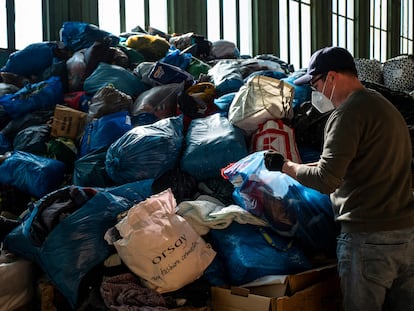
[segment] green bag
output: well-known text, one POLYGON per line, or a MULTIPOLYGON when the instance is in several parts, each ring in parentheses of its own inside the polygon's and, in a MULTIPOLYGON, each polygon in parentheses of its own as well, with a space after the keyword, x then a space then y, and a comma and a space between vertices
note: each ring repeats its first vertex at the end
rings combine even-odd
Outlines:
POLYGON ((188 67, 186 71, 187 71, 195 77, 195 79, 199 79, 200 74, 208 74, 208 72, 211 67, 211 66, 197 58, 193 57, 192 58, 188 67))

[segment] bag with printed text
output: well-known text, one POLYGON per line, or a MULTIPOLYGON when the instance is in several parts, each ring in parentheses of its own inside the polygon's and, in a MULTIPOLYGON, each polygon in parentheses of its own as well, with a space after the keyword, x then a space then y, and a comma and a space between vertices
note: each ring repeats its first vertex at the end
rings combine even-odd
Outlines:
POLYGON ((191 226, 185 219, 175 213, 176 201, 170 188, 134 205, 121 220, 111 229, 107 231, 105 238, 109 244, 114 244, 119 255, 128 268, 142 279, 144 285, 161 293, 175 291, 199 278, 214 259, 216 253, 191 226))

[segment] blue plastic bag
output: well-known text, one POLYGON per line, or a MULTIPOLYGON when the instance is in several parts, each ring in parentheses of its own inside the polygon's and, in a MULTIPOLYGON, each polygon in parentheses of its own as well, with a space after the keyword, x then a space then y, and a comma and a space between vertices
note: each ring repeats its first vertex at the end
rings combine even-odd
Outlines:
POLYGON ((111 84, 118 90, 132 97, 135 97, 150 88, 138 78, 138 77, 128 70, 120 66, 108 64, 103 62, 101 62, 95 70, 85 79, 83 87, 84 91, 89 95, 95 94, 98 90, 104 87, 109 84, 111 84))
POLYGON ((5 243, 5 248, 17 254, 38 264, 69 302, 74 309, 78 301, 78 290, 83 277, 94 267, 105 260, 113 251, 104 239, 104 233, 117 223, 116 216, 131 207, 131 202, 123 197, 115 196, 107 192, 99 192, 76 211, 64 218, 49 234, 39 247, 31 237, 32 224, 39 211, 37 204, 19 226, 6 236, 5 243))
MULTIPOLYGON (((211 229, 209 233, 210 241, 214 250, 216 250, 226 273, 224 279, 228 278, 228 285, 241 285, 267 275, 283 275, 301 272, 311 268, 311 264, 303 251, 288 238, 279 235, 266 228, 248 224, 240 224, 234 221, 230 226, 224 229, 211 229)), ((213 278, 217 279, 217 275, 213 278)))
POLYGON ((226 94, 236 92, 239 90, 244 83, 242 74, 241 74, 238 62, 234 60, 221 60, 213 66, 208 72, 215 86, 218 98, 226 94))
POLYGON ((146 180, 135 181, 137 182, 128 183, 118 186, 107 187, 102 190, 112 193, 111 194, 125 198, 132 202, 133 206, 134 205, 144 200, 153 195, 152 188, 154 181, 153 179, 144 179, 146 180))
POLYGON ((105 163, 106 170, 111 179, 120 184, 146 179, 155 179, 176 165, 181 152, 183 141, 183 121, 182 116, 163 119, 152 124, 136 127, 126 133, 110 146, 107 151, 105 163))
POLYGON ((131 120, 128 111, 119 111, 119 112, 108 114, 94 120, 89 123, 85 128, 85 130, 81 140, 80 152, 79 153, 80 157, 97 150, 107 148, 125 133, 132 129, 131 120))
POLYGON ((50 109, 63 102, 63 88, 62 83, 59 77, 53 76, 48 79, 39 83, 31 84, 29 83, 17 92, 13 94, 7 94, 0 97, 0 105, 11 118, 14 119, 25 115, 31 112, 50 109))
POLYGON ((161 62, 176 66, 186 71, 192 59, 192 55, 189 53, 183 53, 178 49, 171 45, 165 57, 160 60, 161 62))
POLYGON ((97 150, 89 153, 81 157, 74 162, 73 175, 72 181, 74 185, 80 186, 101 187, 107 187, 112 186, 116 183, 110 178, 105 169, 106 149, 103 150, 97 150))
POLYGON ((60 40, 64 43, 66 48, 73 51, 77 51, 81 49, 90 47, 95 41, 100 41, 108 37, 110 38, 111 46, 115 46, 120 42, 120 38, 106 31, 100 29, 95 25, 87 23, 75 21, 68 21, 64 22, 60 30, 60 40))
POLYGON ((222 168, 245 157, 248 153, 243 132, 238 128, 233 126, 226 117, 221 116, 217 113, 204 118, 192 119, 186 135, 186 142, 180 164, 182 170, 193 176, 198 180, 220 177, 222 168))
POLYGON ((13 150, 13 146, 9 139, 2 133, 0 131, 0 154, 4 154, 9 151, 11 151, 13 150))
POLYGON ((17 75, 28 76, 41 74, 47 68, 52 65, 54 57, 54 51, 57 47, 57 43, 51 42, 42 42, 40 43, 34 43, 29 45, 23 49, 12 53, 9 57, 5 65, 1 70, 3 72, 8 72, 13 73, 17 75))
POLYGON ((78 302, 79 287, 83 278, 88 272, 106 259, 114 250, 104 239, 105 232, 117 223, 117 216, 134 205, 146 199, 152 194, 151 190, 152 180, 146 180, 138 182, 130 183, 118 187, 102 188, 92 188, 69 186, 64 187, 52 192, 32 204, 30 211, 23 219, 21 224, 5 237, 4 248, 38 264, 69 302, 74 309, 78 302), (80 204, 75 211, 60 220, 42 241, 40 245, 35 237, 36 228, 33 224, 41 214, 41 210, 46 210, 50 201, 63 202, 65 198, 53 200, 49 199, 59 192, 66 191, 70 188, 76 188, 88 194, 89 198, 85 203, 80 204), (42 204, 46 204, 46 209, 41 208, 42 204))
POLYGON ((13 151, 6 154, 6 158, 0 165, 0 183, 4 184, 13 185, 23 192, 29 193, 35 197, 39 198, 60 187, 64 179, 66 168, 65 164, 63 162, 49 158, 44 157, 21 151, 13 151))
POLYGON ((30 126, 18 132, 18 134, 14 137, 13 142, 13 149, 17 151, 23 151, 39 155, 47 155, 47 144, 50 139, 50 134, 51 130, 49 124, 41 124, 43 125, 30 126))
POLYGON ((229 109, 230 106, 236 94, 236 92, 232 92, 223 95, 218 98, 214 99, 214 104, 219 108, 223 115, 227 117, 229 109))
POLYGON ((304 186, 286 174, 265 169, 263 156, 266 151, 259 151, 249 155, 237 162, 224 169, 223 174, 235 187, 233 197, 236 203, 253 214, 266 220, 276 232, 284 236, 295 237, 309 252, 320 251, 331 251, 335 245, 338 232, 338 226, 335 222, 330 199, 328 195, 319 192, 313 189, 304 186))

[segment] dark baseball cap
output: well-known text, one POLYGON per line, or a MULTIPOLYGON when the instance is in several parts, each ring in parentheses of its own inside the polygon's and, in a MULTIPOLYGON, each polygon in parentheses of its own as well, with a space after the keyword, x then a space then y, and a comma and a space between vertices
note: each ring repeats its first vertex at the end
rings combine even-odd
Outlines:
POLYGON ((326 73, 330 71, 341 71, 348 70, 356 72, 356 68, 353 56, 351 55, 349 51, 344 48, 338 47, 327 47, 317 51, 311 56, 307 70, 306 74, 293 81, 295 85, 300 85, 305 84, 310 82, 317 75, 326 73))

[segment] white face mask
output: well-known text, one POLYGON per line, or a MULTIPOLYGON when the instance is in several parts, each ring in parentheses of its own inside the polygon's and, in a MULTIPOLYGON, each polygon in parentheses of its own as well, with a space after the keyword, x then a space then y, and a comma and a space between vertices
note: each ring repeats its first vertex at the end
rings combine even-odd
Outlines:
POLYGON ((335 108, 331 100, 333 96, 335 88, 335 85, 333 86, 330 98, 327 98, 323 93, 325 89, 326 83, 326 79, 323 87, 322 92, 317 91, 313 91, 311 95, 311 102, 314 107, 321 113, 325 113, 335 109, 335 108))

